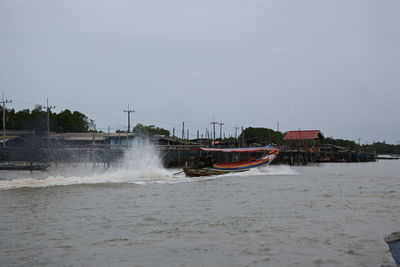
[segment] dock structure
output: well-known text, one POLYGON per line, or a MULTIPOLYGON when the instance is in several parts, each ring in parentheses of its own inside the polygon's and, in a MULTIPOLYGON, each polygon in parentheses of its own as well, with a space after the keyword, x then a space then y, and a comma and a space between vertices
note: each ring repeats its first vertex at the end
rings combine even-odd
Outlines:
POLYGON ((299 130, 297 131, 288 131, 283 137, 284 147, 290 150, 310 152, 320 152, 320 148, 321 142, 325 138, 320 130, 299 130))
MULTIPOLYGON (((359 151, 335 152, 324 152, 301 150, 292 150, 283 148, 279 153, 277 157, 272 164, 302 165, 305 165, 317 163, 326 163, 330 162, 334 163, 349 162, 370 162, 375 161, 375 154, 367 152, 359 151)), ((178 147, 171 148, 163 147, 161 148, 164 162, 167 167, 182 167, 191 157, 195 158, 200 156, 200 152, 191 150, 190 148, 178 147)), ((232 161, 231 157, 225 158, 219 158, 222 156, 217 154, 215 156, 221 162, 228 162, 232 161)), ((250 158, 254 155, 243 153, 245 154, 241 156, 250 158)), ((240 158, 245 159, 247 158, 240 158)))
MULTIPOLYGON (((112 134, 102 133, 66 133, 52 134, 43 136, 26 133, 18 135, 14 133, 8 135, 6 148, 0 147, 0 163, 25 162, 30 165, 34 163, 54 165, 65 163, 92 163, 94 167, 116 165, 120 162, 127 150, 132 148, 134 144, 144 139, 148 140, 155 145, 160 153, 164 166, 169 167, 182 167, 191 159, 202 156, 199 147, 236 147, 240 144, 232 143, 214 142, 210 139, 180 140, 174 137, 160 136, 147 137, 132 133, 116 133, 112 134)), ((371 152, 357 151, 352 151, 343 147, 321 144, 324 137, 319 130, 301 131, 289 131, 283 138, 283 143, 277 146, 280 152, 273 164, 304 165, 323 162, 360 162, 375 161, 375 154, 371 152)), ((239 156, 226 154, 222 155, 215 153, 214 157, 220 162, 231 162, 237 160, 243 160, 256 156, 244 153, 239 156)), ((248 143, 244 144, 249 147, 257 147, 261 144, 248 143)))
POLYGON ((274 164, 302 165, 306 165, 316 163, 329 163, 362 162, 371 162, 376 161, 376 155, 373 153, 361 151, 330 152, 312 152, 301 150, 281 150, 277 158, 274 162, 274 164))
POLYGON ((312 163, 318 162, 320 155, 320 149, 321 141, 325 138, 320 130, 300 130, 288 131, 283 137, 283 144, 280 148, 280 153, 274 164, 304 165, 312 163))

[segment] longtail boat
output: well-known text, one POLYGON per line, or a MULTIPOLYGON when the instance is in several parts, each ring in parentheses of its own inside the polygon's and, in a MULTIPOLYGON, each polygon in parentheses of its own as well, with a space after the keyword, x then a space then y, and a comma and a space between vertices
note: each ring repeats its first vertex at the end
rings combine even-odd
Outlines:
POLYGON ((260 157, 226 163, 215 163, 210 159, 212 154, 208 154, 210 158, 204 157, 206 159, 199 164, 194 163, 193 166, 188 166, 188 163, 183 169, 185 174, 190 177, 207 176, 220 175, 230 173, 241 172, 251 170, 249 169, 260 167, 271 163, 279 153, 279 151, 276 147, 268 146, 265 147, 243 148, 201 148, 195 149, 209 153, 213 152, 232 153, 253 153, 257 152, 262 154, 260 157))

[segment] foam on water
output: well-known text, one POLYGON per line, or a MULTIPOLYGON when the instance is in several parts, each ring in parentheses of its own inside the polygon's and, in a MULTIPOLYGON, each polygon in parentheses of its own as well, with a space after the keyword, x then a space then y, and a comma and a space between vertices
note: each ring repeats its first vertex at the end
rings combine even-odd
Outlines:
MULTIPOLYGON (((119 166, 110 168, 99 172, 87 174, 87 169, 81 171, 83 174, 58 174, 57 169, 41 173, 41 177, 35 177, 36 173, 31 174, 30 177, 23 178, 19 177, 12 177, 7 180, 0 180, 0 189, 9 189, 25 187, 43 187, 63 185, 86 184, 117 183, 132 183, 136 184, 159 183, 173 183, 187 180, 184 176, 175 176, 173 171, 165 169, 162 165, 159 153, 153 144, 146 142, 137 142, 130 150, 125 153, 124 158, 119 166)), ((13 172, 14 175, 19 175, 21 172, 13 172)), ((70 172, 72 173, 79 171, 75 169, 70 172)))
POLYGON ((256 168, 251 169, 248 171, 243 172, 231 173, 226 174, 226 175, 233 176, 258 176, 263 175, 261 176, 268 175, 279 176, 279 175, 283 176, 294 175, 298 175, 298 174, 294 169, 287 165, 267 165, 267 166, 256 168))
POLYGON ((251 168, 250 173, 254 174, 271 175, 298 175, 299 173, 294 170, 294 169, 287 165, 270 165, 265 167, 252 169, 251 168))
POLYGON ((101 170, 97 169, 91 170, 92 167, 83 169, 75 168, 63 169, 60 167, 53 169, 48 172, 31 173, 28 176, 26 171, 21 178, 21 172, 12 172, 13 177, 9 177, 0 181, 0 190, 28 187, 31 188, 68 185, 85 184, 124 183, 129 183, 142 185, 156 183, 174 183, 196 181, 206 179, 214 179, 218 177, 231 176, 281 175, 298 175, 295 171, 288 166, 282 165, 251 169, 250 171, 239 173, 219 176, 188 178, 177 169, 171 170, 163 167, 159 153, 156 147, 148 142, 144 141, 135 143, 125 154, 119 166, 101 170))

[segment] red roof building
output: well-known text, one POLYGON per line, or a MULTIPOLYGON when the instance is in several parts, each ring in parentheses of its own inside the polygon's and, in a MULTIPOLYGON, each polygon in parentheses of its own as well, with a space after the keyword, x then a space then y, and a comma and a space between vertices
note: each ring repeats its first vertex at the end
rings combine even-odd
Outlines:
POLYGON ((321 132, 322 131, 316 130, 307 130, 299 131, 301 130, 297 131, 291 131, 287 132, 283 138, 283 140, 309 140, 324 139, 324 137, 321 132))
POLYGON ((285 134, 283 138, 283 139, 291 150, 297 150, 313 152, 319 152, 320 142, 321 139, 324 139, 324 137, 321 132, 322 131, 316 130, 300 130, 296 131, 290 131, 285 134))

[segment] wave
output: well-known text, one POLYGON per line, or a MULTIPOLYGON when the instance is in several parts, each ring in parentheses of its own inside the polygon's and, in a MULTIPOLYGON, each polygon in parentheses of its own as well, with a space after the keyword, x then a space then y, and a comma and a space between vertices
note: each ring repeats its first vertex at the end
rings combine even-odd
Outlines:
MULTIPOLYGON (((122 183, 128 183, 141 185, 159 183, 176 183, 212 179, 218 176, 210 177, 187 178, 180 170, 174 170, 163 168, 159 151, 157 150, 155 146, 146 141, 135 143, 125 154, 123 159, 118 165, 120 166, 107 169, 94 168, 63 168, 62 166, 56 167, 48 172, 31 173, 28 177, 12 177, 7 180, 0 180, 0 190, 23 188, 33 188, 85 184, 122 183)), ((298 175, 290 166, 278 165, 266 166, 268 167, 251 169, 250 171, 240 173, 223 175, 222 177, 231 176, 246 176, 269 175, 298 175)), ((12 175, 20 175, 20 172, 13 172, 12 175)))
MULTIPOLYGON (((68 168, 56 167, 48 172, 34 173, 30 174, 30 177, 21 178, 17 177, 12 177, 8 180, 0 180, 0 190, 27 187, 43 187, 63 185, 86 184, 117 183, 132 183, 136 184, 157 183, 171 183, 184 180, 184 176, 175 176, 173 170, 168 170, 163 167, 159 153, 155 146, 146 141, 135 143, 125 154, 123 159, 118 165, 118 167, 112 167, 108 169, 94 169, 95 173, 88 173, 88 168, 68 168)), ((21 172, 13 172, 12 175, 19 176, 21 172)))

